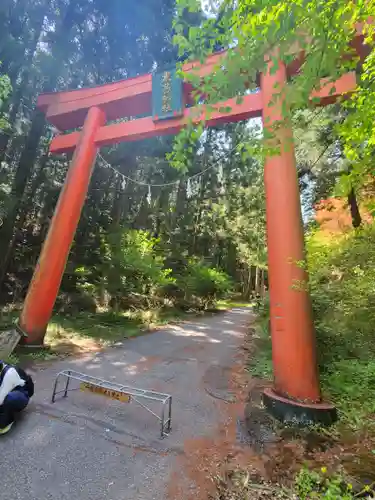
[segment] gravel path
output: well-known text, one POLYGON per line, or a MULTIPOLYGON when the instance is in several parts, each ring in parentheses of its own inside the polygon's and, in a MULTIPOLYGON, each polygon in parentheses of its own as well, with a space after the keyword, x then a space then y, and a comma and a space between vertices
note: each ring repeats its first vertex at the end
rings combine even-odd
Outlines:
POLYGON ((0 440, 2 455, 0 462, 1 500, 163 500, 167 499, 166 486, 176 457, 184 453, 184 441, 208 433, 220 421, 218 401, 231 401, 232 397, 228 388, 228 372, 235 362, 235 355, 251 317, 251 310, 239 308, 229 312, 166 328, 157 332, 120 343, 108 350, 88 356, 44 365, 35 373, 36 394, 23 418, 11 432, 0 440), (58 399, 54 405, 50 403, 51 390, 56 373, 64 369, 72 369, 117 382, 172 394, 173 398, 172 434, 163 440, 159 436, 159 425, 155 418, 133 403, 125 404, 73 390, 66 399, 58 399))

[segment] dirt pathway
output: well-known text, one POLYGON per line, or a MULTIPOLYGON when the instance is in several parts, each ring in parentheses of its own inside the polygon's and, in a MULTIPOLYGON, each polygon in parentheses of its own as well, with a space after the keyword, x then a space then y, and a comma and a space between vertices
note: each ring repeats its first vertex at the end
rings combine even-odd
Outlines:
POLYGON ((108 350, 82 358, 67 360, 43 367, 35 373, 36 394, 25 416, 12 433, 1 440, 2 458, 0 462, 1 500, 104 500, 166 500, 203 499, 206 494, 206 473, 216 456, 234 436, 236 415, 241 410, 235 401, 236 390, 232 384, 240 365, 238 355, 244 334, 251 319, 251 310, 239 308, 226 313, 170 327, 155 333, 123 342, 108 350), (173 394, 173 410, 172 433, 164 440, 159 439, 159 425, 155 418, 134 404, 127 405, 77 391, 72 391, 67 399, 58 400, 53 406, 50 402, 52 384, 55 376, 61 369, 72 369, 121 383, 173 394))

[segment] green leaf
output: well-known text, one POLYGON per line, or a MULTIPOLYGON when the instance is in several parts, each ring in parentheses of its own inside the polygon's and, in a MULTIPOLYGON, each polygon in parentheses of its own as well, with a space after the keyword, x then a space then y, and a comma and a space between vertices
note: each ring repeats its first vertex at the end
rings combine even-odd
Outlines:
POLYGON ((277 71, 278 71, 280 66, 280 62, 278 58, 271 57, 271 63, 269 71, 269 74, 273 76, 274 75, 275 75, 277 71))

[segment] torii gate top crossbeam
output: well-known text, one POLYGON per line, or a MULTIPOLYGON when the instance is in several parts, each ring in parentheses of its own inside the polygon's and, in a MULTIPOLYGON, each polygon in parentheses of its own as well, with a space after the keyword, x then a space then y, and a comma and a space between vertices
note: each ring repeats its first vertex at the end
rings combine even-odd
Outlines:
MULTIPOLYGON (((134 116, 151 113, 152 81, 152 73, 144 75, 94 87, 75 90, 41 94, 38 98, 37 107, 44 111, 49 122, 56 126, 60 130, 68 130, 82 126, 89 107, 100 106, 109 121, 129 116, 134 116)), ((214 68, 224 56, 226 52, 219 52, 208 57, 205 64, 190 62, 183 65, 183 72, 194 71, 194 74, 202 77, 212 72, 214 68)), ((191 84, 184 82, 183 87, 185 102, 190 102, 191 84)))
MULTIPOLYGON (((188 109, 187 104, 193 104, 191 83, 185 82, 180 83, 181 104, 178 112, 174 111, 167 119, 160 120, 153 116, 153 74, 144 75, 95 87, 40 95, 36 106, 45 113, 47 120, 61 131, 66 131, 82 127, 89 109, 97 106, 103 111, 108 122, 128 117, 129 121, 104 125, 98 131, 94 142, 100 147, 125 141, 134 141, 161 135, 176 134, 188 121, 191 115, 197 123, 205 117, 205 109, 199 111, 193 107, 188 109)), ((211 126, 262 116, 262 100, 261 91, 244 96, 242 103, 237 103, 235 98, 215 104, 216 111, 210 113, 206 125, 211 126), (230 108, 229 112, 220 108, 230 108)), ((319 98, 320 104, 324 105, 335 101, 338 96, 352 92, 356 86, 356 79, 354 71, 344 75, 334 83, 321 84, 320 90, 313 93, 311 98, 319 98)), ((208 57, 205 63, 190 62, 183 65, 183 71, 201 77, 211 73, 218 67, 225 56, 225 52, 219 52, 208 57)), ((59 153, 73 151, 78 143, 80 132, 73 132, 63 135, 57 135, 52 141, 50 148, 51 153, 59 153)), ((363 41, 362 28, 358 24, 357 35, 353 42, 356 50, 361 56, 365 55, 363 41)), ((302 60, 297 50, 293 50, 297 56, 288 68, 288 73, 293 74, 298 71, 302 60)))
MULTIPOLYGON (((102 126, 98 131, 96 138, 96 144, 100 147, 122 142, 131 142, 157 136, 176 134, 188 121, 191 115, 196 123, 206 117, 204 109, 198 114, 196 108, 184 108, 182 116, 160 121, 156 121, 150 116, 102 126)), ((72 128, 72 123, 85 118, 90 107, 97 106, 105 110, 107 118, 113 107, 118 106, 117 112, 122 109, 121 117, 130 109, 138 110, 142 109, 146 112, 146 105, 150 106, 150 96, 146 98, 141 87, 134 86, 132 97, 126 97, 119 101, 110 101, 107 93, 93 94, 92 97, 86 97, 82 94, 83 103, 76 99, 59 103, 43 104, 47 110, 47 120, 62 130, 72 128), (68 111, 78 104, 81 108, 75 111, 68 111), (144 105, 140 104, 143 98, 145 98, 144 105)), ((206 121, 208 127, 230 122, 236 122, 247 119, 261 116, 262 110, 262 104, 261 91, 245 96, 241 103, 237 103, 235 98, 215 104, 217 111, 211 113, 206 121), (221 107, 229 107, 231 111, 220 111, 221 107)), ((344 75, 334 83, 329 83, 316 92, 312 94, 311 98, 319 98, 320 104, 324 105, 334 101, 339 96, 354 91, 356 84, 356 77, 354 71, 344 75)), ((58 135, 52 140, 50 147, 51 153, 60 153, 73 151, 78 143, 80 131, 58 135)), ((150 79, 150 75, 146 75, 133 80, 145 81, 150 79)), ((124 86, 118 93, 124 94, 130 90, 124 86)), ((73 95, 79 95, 79 91, 72 91, 73 95)), ((42 95, 40 101, 48 96, 42 95)), ((68 91, 61 94, 70 94, 68 91)))

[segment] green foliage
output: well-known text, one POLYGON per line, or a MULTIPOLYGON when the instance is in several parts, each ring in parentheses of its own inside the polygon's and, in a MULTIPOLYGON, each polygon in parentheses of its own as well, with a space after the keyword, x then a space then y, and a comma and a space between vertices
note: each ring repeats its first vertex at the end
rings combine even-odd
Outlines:
POLYGON ((13 354, 11 354, 5 359, 5 363, 6 362, 10 364, 17 365, 19 363, 19 359, 17 355, 13 354))
POLYGON ((302 469, 296 479, 295 484, 297 494, 301 499, 318 498, 324 497, 330 500, 334 500, 338 498, 345 500, 352 498, 350 491, 347 486, 344 486, 343 479, 339 476, 328 477, 317 472, 306 469, 302 469))
POLYGON ((373 354, 373 330, 370 325, 375 318, 375 290, 374 286, 375 272, 375 254, 373 250, 375 239, 375 224, 356 232, 351 232, 341 237, 333 239, 327 239, 319 237, 319 233, 313 234, 308 238, 307 245, 311 290, 313 301, 318 335, 325 344, 323 351, 322 366, 328 366, 334 360, 336 354, 340 359, 344 358, 370 359, 373 354), (339 348, 332 353, 331 344, 339 348))
POLYGON ((372 327, 375 320, 375 250, 375 224, 361 230, 349 233, 333 240, 320 238, 318 233, 311 235, 307 243, 311 290, 316 323, 316 328, 319 350, 320 364, 323 374, 323 382, 328 392, 334 397, 343 413, 342 417, 350 421, 353 426, 363 425, 365 416, 375 413, 375 406, 369 395, 375 381, 375 368, 374 331, 372 327))
POLYGON ((228 296, 232 290, 232 284, 227 274, 220 270, 210 267, 201 260, 191 259, 188 264, 184 273, 177 280, 177 284, 184 290, 187 301, 193 304, 196 303, 201 307, 205 309, 209 307, 213 307, 218 299, 228 296))
MULTIPOLYGON (((340 132, 345 142, 345 152, 347 156, 353 164, 353 169, 348 176, 350 180, 353 184, 360 185, 365 181, 368 175, 374 175, 374 168, 373 164, 375 140, 375 129, 374 125, 375 113, 375 52, 373 49, 365 60, 363 66, 357 91, 349 102, 345 103, 349 113, 347 118, 340 128, 340 132)), ((374 26, 367 26, 367 42, 373 46, 374 26)))
POLYGON ((329 475, 326 468, 322 467, 320 472, 312 471, 305 468, 300 471, 295 480, 295 491, 300 500, 308 500, 316 498, 323 498, 329 500, 335 500, 339 499, 343 500, 347 500, 370 495, 372 491, 370 486, 365 486, 360 492, 353 492, 353 486, 345 477, 340 474, 335 474, 329 475))
MULTIPOLYGON (((1 75, 0 73, 0 131, 8 127, 8 123, 6 119, 6 117, 2 116, 1 112, 1 108, 3 103, 8 97, 11 91, 11 83, 9 77, 6 75, 1 75)), ((0 63, 0 70, 1 68, 1 61, 0 63)))
MULTIPOLYGON (((7 99, 11 91, 11 85, 9 77, 6 75, 0 75, 0 108, 5 99, 7 99)), ((0 68, 1 66, 1 61, 0 63, 0 68)))
POLYGON ((269 326, 270 317, 269 316, 269 297, 267 294, 264 300, 258 302, 255 310, 259 318, 257 326, 253 334, 253 341, 256 347, 256 356, 251 357, 249 365, 249 369, 252 375, 258 377, 268 379, 272 379, 272 347, 269 326))
MULTIPOLYGON (((327 397, 333 399, 340 412, 340 419, 355 429, 371 425, 375 410, 372 394, 375 381, 375 336, 373 326, 375 319, 375 224, 337 237, 333 239, 318 231, 311 234, 307 241, 307 254, 310 277, 310 290, 312 298, 317 338, 318 353, 323 389, 327 397)), ((269 320, 269 311, 267 302, 259 306, 260 324, 258 331, 259 352, 251 369, 254 374, 262 376, 270 376, 271 362, 271 345, 268 326, 269 320)))
POLYGON ((228 298, 220 299, 218 301, 216 306, 218 310, 226 310, 236 308, 253 308, 254 304, 254 302, 252 302, 244 301, 241 296, 236 296, 235 294, 231 294, 228 298))
POLYGON ((338 403, 339 410, 341 411, 341 420, 349 424, 353 430, 360 429, 366 426, 370 427, 374 425, 375 403, 372 395, 375 382, 375 360, 368 361, 348 358, 340 360, 333 363, 328 372, 323 374, 323 380, 324 386, 332 399, 338 403))
POLYGON ((293 127, 295 140, 297 167, 304 209, 306 214, 310 215, 312 207, 316 204, 329 197, 334 193, 339 196, 347 196, 354 186, 348 179, 348 174, 351 170, 352 166, 345 156, 343 144, 337 129, 347 115, 340 105, 336 104, 314 110, 303 110, 295 112, 293 116, 293 127))
POLYGON ((105 286, 113 299, 117 303, 131 294, 139 294, 151 297, 155 296, 160 289, 170 283, 173 283, 174 279, 170 275, 172 269, 165 269, 164 266, 165 257, 157 254, 155 248, 158 243, 157 238, 151 238, 148 232, 144 231, 130 230, 124 230, 120 229, 113 232, 108 236, 105 245, 105 262, 103 268, 103 278, 105 286))
POLYGON ((251 468, 241 468, 226 461, 222 474, 211 477, 216 487, 215 494, 209 497, 215 500, 249 500, 272 499, 309 500, 317 499, 340 500, 350 500, 356 498, 374 498, 374 484, 366 484, 362 486, 358 483, 352 484, 346 475, 340 472, 332 473, 328 472, 326 467, 321 467, 320 471, 310 470, 305 467, 295 476, 293 484, 273 483, 266 481, 259 475, 255 474, 251 468))
POLYGON ((69 294, 69 298, 60 297, 64 307, 60 307, 60 312, 72 312, 69 303, 77 308, 77 312, 84 310, 91 310, 91 305, 94 297, 99 302, 103 293, 107 295, 111 307, 117 310, 124 310, 130 307, 148 309, 152 307, 174 306, 186 309, 204 309, 215 306, 217 300, 228 296, 232 290, 232 282, 226 273, 206 263, 202 259, 192 258, 182 265, 178 271, 173 272, 171 268, 166 267, 166 258, 162 252, 159 239, 151 237, 147 231, 137 230, 127 230, 118 228, 107 235, 102 244, 104 255, 103 265, 97 270, 81 267, 76 269, 77 282, 76 287, 80 294, 69 294))
MULTIPOLYGON (((280 60, 288 64, 296 57, 289 49, 299 47, 304 53, 304 61, 301 72, 291 77, 286 95, 287 102, 293 110, 309 108, 316 103, 310 97, 312 91, 320 88, 321 79, 326 77, 333 82, 343 74, 357 68, 358 58, 351 45, 356 32, 356 23, 362 23, 369 52, 364 58, 361 76, 358 81, 358 88, 345 105, 349 114, 336 129, 343 142, 346 155, 354 165, 348 176, 352 185, 363 182, 369 172, 373 170, 375 89, 375 53, 373 41, 374 25, 367 22, 375 12, 374 2, 338 1, 301 0, 265 2, 261 0, 231 0, 211 4, 210 16, 203 20, 199 29, 184 31, 184 16, 186 11, 199 12, 202 3, 197 0, 177 0, 178 16, 175 25, 175 42, 178 46, 180 54, 187 53, 193 58, 204 60, 215 48, 214 40, 219 37, 221 45, 230 49, 210 74, 201 80, 195 75, 184 75, 204 94, 209 105, 232 96, 242 97, 246 87, 255 88, 258 74, 265 71, 268 59, 271 74, 277 70, 280 60), (342 54, 352 54, 352 58, 343 59, 342 54), (213 43, 201 43, 210 39, 213 43), (220 22, 213 22, 216 17, 220 22)), ((288 116, 288 106, 282 106, 282 120, 288 116)), ((181 149, 176 141, 175 156, 181 155, 181 149)), ((281 92, 275 87, 274 104, 281 92)))

